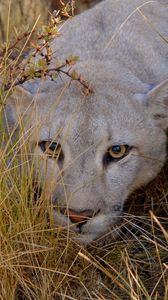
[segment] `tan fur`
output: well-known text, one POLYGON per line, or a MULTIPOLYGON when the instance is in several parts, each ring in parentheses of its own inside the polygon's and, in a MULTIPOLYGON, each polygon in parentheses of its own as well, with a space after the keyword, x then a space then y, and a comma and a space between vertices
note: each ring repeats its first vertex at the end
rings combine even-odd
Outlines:
MULTIPOLYGON (((9 98, 6 108, 6 113, 9 124, 12 128, 22 114, 26 120, 25 131, 32 126, 32 134, 29 142, 33 152, 37 155, 36 166, 36 171, 47 184, 50 199, 56 204, 76 211, 91 210, 99 213, 82 226, 78 239, 85 243, 89 243, 98 238, 111 229, 120 219, 124 202, 132 191, 153 179, 161 169, 165 160, 166 152, 166 139, 165 130, 168 126, 168 42, 168 1, 118 0, 105 0, 97 6, 67 22, 63 27, 61 37, 51 44, 55 54, 63 59, 72 54, 80 56, 80 62, 74 67, 92 86, 94 93, 88 96, 84 95, 83 88, 80 83, 74 82, 69 86, 69 79, 65 76, 58 78, 56 82, 37 80, 27 83, 22 87, 17 88, 15 93, 9 98), (47 158, 36 143, 42 140, 52 140, 61 143, 64 155, 64 160, 60 166, 55 160, 47 158), (119 144, 132 146, 129 154, 119 161, 111 163, 107 166, 103 165, 103 158, 108 148, 119 144)), ((59 210, 54 210, 56 224, 67 225, 72 225, 68 217, 62 215, 59 210)), ((74 224, 71 229, 78 231, 78 227, 74 224)))

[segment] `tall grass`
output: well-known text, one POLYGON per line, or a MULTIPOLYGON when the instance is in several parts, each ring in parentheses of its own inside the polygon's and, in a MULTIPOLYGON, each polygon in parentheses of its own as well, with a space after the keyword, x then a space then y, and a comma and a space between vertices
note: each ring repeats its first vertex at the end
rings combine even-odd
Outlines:
POLYGON ((19 159, 14 149, 5 148, 1 153, 0 202, 0 299, 7 300, 24 300, 69 299, 131 299, 135 300, 148 299, 167 299, 168 294, 167 275, 167 264, 168 250, 167 246, 168 234, 166 229, 167 223, 167 184, 164 180, 166 167, 158 178, 147 187, 135 193, 131 200, 133 206, 125 209, 124 220, 120 227, 120 236, 118 240, 102 245, 95 243, 85 248, 73 240, 66 229, 54 226, 52 208, 44 192, 40 193, 34 183, 33 172, 33 164, 30 165, 29 158, 30 154, 28 145, 24 145, 20 151, 19 159), (12 157, 13 162, 10 166, 9 161, 12 157), (8 166, 5 164, 8 159, 8 166))
MULTIPOLYGON (((19 136, 14 137, 12 133, 8 135, 4 129, 1 115, 0 169, 0 300, 54 300, 58 299, 119 300, 140 300, 144 299, 151 300, 168 300, 168 235, 167 231, 168 225, 168 183, 167 177, 168 163, 155 180, 146 187, 134 193, 127 202, 124 209, 123 220, 119 226, 119 237, 117 241, 108 240, 104 245, 96 242, 89 246, 84 247, 72 239, 73 233, 66 229, 55 225, 53 218, 53 208, 44 189, 40 187, 38 176, 34 177, 34 160, 36 159, 29 146, 29 139, 24 139, 19 144, 22 134, 22 129, 19 136)), ((5 63, 7 70, 10 65, 5 52, 4 55, 5 63)), ((1 98, 3 104, 6 99, 6 94, 2 93, 1 98)), ((3 82, 5 86, 5 76, 3 71, 3 82)))
POLYGON ((167 223, 168 209, 167 164, 158 177, 145 188, 134 193, 130 198, 125 206, 123 217, 123 221, 119 226, 119 238, 115 242, 107 239, 106 245, 95 243, 85 248, 73 240, 71 231, 54 225, 53 208, 43 187, 41 192, 38 176, 34 176, 34 162, 36 158, 29 146, 29 133, 23 140, 23 133, 21 129, 19 136, 7 135, 1 124, 1 145, 0 166, 1 170, 0 183, 0 299, 6 300, 69 299, 131 299, 136 300, 147 299, 166 300, 168 295, 167 274, 168 242, 167 223))

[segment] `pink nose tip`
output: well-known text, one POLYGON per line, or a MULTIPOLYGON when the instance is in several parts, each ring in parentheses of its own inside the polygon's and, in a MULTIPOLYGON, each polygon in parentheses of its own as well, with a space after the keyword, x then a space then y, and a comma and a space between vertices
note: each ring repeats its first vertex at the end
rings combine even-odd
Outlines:
POLYGON ((88 210, 80 211, 80 212, 69 209, 63 208, 61 209, 61 213, 70 218, 70 220, 74 223, 80 222, 84 222, 93 217, 94 213, 92 210, 88 210))

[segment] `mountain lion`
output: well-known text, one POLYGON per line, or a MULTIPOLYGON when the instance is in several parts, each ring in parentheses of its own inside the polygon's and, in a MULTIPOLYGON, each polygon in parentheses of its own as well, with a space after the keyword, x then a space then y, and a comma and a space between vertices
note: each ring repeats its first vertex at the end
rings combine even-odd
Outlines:
MULTIPOLYGON (((79 82, 70 80, 67 76, 62 74, 54 82, 49 79, 39 79, 31 80, 17 87, 12 95, 8 98, 5 110, 5 117, 10 131, 17 125, 17 131, 23 120, 25 138, 29 138, 30 148, 34 154, 35 174, 45 184, 49 199, 54 205, 55 224, 69 227, 76 233, 76 238, 85 243, 89 243, 99 238, 111 230, 121 217, 123 205, 131 192, 153 179, 161 169, 164 163, 166 155, 166 136, 165 132, 168 125, 168 1, 122 0, 104 0, 93 8, 67 21, 61 29, 62 35, 53 41, 51 45, 55 58, 65 59, 71 55, 79 56, 79 60, 73 67, 90 85, 92 90, 89 94, 83 93, 83 85, 79 82)), ((56 62, 53 56, 51 63, 52 68, 56 62)))

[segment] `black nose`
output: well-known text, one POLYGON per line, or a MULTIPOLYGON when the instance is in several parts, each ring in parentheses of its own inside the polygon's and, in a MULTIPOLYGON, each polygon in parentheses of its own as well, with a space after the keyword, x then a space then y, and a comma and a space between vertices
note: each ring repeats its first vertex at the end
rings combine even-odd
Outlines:
POLYGON ((59 211, 61 211, 61 213, 68 217, 70 218, 68 219, 70 219, 72 223, 85 222, 86 222, 90 219, 95 215, 94 212, 95 211, 90 210, 76 211, 71 209, 63 208, 59 211))

